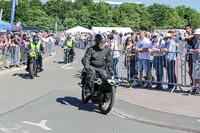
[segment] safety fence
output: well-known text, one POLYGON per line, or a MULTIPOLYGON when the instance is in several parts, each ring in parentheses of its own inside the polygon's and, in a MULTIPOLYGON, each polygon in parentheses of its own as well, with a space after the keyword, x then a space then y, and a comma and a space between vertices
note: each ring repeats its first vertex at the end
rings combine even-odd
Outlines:
POLYGON ((200 85, 200 53, 189 52, 187 53, 175 52, 171 52, 160 54, 159 56, 151 55, 150 54, 149 59, 143 59, 139 58, 138 53, 133 51, 129 52, 130 51, 120 51, 120 60, 117 66, 119 71, 117 76, 119 79, 120 83, 126 83, 127 86, 152 88, 154 85, 158 87, 168 86, 168 90, 172 93, 177 89, 179 89, 183 91, 182 87, 184 87, 188 88, 188 92, 190 96, 195 90, 199 91, 200 85))
MULTIPOLYGON (((21 65, 26 64, 27 58, 27 54, 26 50, 28 46, 28 44, 23 44, 25 45, 17 46, 1 46, 0 51, 0 69, 9 68, 16 65, 18 66, 21 65)), ((54 50, 55 44, 53 43, 42 43, 42 44, 44 48, 45 53, 44 56, 52 55, 52 54, 54 50)))

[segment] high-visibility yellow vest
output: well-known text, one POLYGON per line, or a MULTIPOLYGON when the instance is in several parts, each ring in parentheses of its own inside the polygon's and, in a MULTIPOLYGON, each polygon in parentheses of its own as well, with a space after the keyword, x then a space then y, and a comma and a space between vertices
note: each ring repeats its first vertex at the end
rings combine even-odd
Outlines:
POLYGON ((35 46, 38 51, 39 52, 41 52, 40 48, 41 44, 39 41, 36 46, 35 45, 32 41, 31 43, 31 49, 35 49, 35 48, 35 46))
POLYGON ((72 47, 73 43, 73 39, 68 40, 66 42, 66 46, 71 47, 72 47))

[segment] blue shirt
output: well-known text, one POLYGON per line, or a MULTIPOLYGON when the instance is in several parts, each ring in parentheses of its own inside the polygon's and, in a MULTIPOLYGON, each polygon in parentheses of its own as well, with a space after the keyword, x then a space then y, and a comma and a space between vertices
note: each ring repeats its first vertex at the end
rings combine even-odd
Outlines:
POLYGON ((172 39, 176 42, 174 43, 180 43, 180 41, 179 37, 176 37, 172 39))
POLYGON ((171 41, 166 43, 166 41, 163 47, 169 49, 170 45, 172 48, 171 52, 165 54, 165 58, 168 60, 175 60, 176 58, 176 53, 173 52, 176 52, 176 48, 175 41, 172 39, 171 41))

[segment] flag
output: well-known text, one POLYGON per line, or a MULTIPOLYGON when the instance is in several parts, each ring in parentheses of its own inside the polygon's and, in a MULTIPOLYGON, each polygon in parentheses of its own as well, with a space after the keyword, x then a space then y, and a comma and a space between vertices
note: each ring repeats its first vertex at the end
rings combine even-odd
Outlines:
POLYGON ((11 14, 10 23, 12 28, 14 21, 14 16, 15 12, 16 2, 18 2, 18 0, 13 0, 12 3, 11 14))
POLYGON ((0 21, 2 19, 3 11, 3 9, 1 9, 0 14, 0 21))

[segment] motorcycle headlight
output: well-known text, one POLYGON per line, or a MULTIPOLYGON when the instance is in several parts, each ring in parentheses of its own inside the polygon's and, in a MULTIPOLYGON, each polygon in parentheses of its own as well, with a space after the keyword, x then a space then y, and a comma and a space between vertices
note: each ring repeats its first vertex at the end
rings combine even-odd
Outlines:
POLYGON ((66 46, 64 46, 64 50, 67 49, 69 48, 66 46))
POLYGON ((29 53, 30 57, 36 57, 36 53, 37 52, 33 51, 29 53))
POLYGON ((116 84, 115 80, 111 79, 109 79, 107 80, 109 84, 113 85, 116 84))

